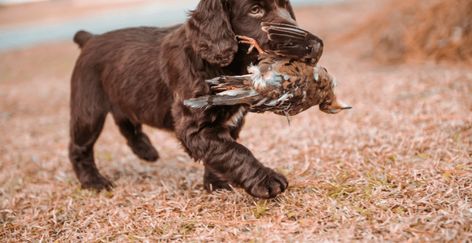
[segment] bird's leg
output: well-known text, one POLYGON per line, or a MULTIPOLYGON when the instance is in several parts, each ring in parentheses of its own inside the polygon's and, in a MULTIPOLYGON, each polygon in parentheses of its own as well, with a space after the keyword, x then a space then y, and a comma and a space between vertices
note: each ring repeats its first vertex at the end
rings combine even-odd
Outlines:
POLYGON ((239 36, 238 34, 237 38, 238 38, 240 43, 249 44, 250 46, 248 52, 249 54, 255 47, 260 55, 261 54, 265 53, 265 52, 260 46, 255 39, 254 39, 250 37, 244 36, 239 36))

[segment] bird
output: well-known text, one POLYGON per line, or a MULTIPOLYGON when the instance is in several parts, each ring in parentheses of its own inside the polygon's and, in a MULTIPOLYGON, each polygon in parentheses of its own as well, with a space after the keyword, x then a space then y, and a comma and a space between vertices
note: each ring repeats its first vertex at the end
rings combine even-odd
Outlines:
POLYGON ((207 80, 205 80, 214 94, 202 96, 185 100, 184 105, 194 109, 206 109, 210 107, 217 106, 246 105, 251 112, 261 113, 269 111, 279 115, 292 116, 304 111, 313 106, 318 105, 321 111, 332 114, 352 108, 338 101, 334 91, 336 80, 324 67, 317 65, 323 45, 316 41, 312 34, 308 35, 303 31, 285 26, 270 26, 264 25, 261 27, 268 32, 269 39, 275 40, 272 45, 281 48, 277 50, 269 49, 264 51, 255 39, 245 36, 238 36, 241 43, 250 45, 249 52, 256 48, 259 55, 259 63, 248 67, 248 75, 222 76, 207 80), (301 39, 307 40, 306 35, 311 42, 305 45, 301 39), (288 36, 285 41, 277 36, 288 36), (289 50, 298 50, 293 53, 289 50))

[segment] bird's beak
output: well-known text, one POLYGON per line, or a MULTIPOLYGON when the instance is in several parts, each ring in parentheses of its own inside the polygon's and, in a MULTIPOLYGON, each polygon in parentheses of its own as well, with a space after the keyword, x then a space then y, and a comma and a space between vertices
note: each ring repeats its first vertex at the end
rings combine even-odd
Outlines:
POLYGON ((321 104, 320 106, 320 110, 326 113, 331 114, 335 114, 340 112, 343 110, 353 109, 352 108, 352 107, 342 102, 336 100, 331 103, 332 104, 326 105, 321 104))

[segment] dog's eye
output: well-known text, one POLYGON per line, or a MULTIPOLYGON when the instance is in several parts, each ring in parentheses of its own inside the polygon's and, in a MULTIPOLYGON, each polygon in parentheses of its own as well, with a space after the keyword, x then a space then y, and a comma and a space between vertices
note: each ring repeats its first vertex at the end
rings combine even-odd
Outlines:
POLYGON ((261 6, 256 4, 257 5, 253 5, 250 10, 250 14, 253 15, 258 16, 262 16, 264 13, 264 11, 261 6))

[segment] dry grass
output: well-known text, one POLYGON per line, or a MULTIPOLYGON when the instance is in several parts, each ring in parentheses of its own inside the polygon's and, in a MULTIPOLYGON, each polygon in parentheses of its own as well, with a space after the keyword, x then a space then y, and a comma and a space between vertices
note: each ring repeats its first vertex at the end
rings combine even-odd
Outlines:
MULTIPOLYGON (((213 241, 354 241, 470 241, 472 234, 472 99, 472 71, 466 68, 431 64, 417 65, 379 66, 368 60, 358 61, 355 53, 341 45, 335 48, 328 46, 322 62, 341 81, 338 95, 355 107, 341 115, 326 115, 314 108, 293 118, 290 127, 283 116, 250 114, 240 142, 246 145, 266 164, 286 174, 291 184, 287 192, 274 200, 255 200, 242 191, 207 194, 202 187, 202 166, 193 162, 182 150, 172 134, 147 129, 163 158, 154 165, 139 161, 129 150, 110 118, 96 148, 96 155, 101 171, 118 185, 112 193, 96 193, 80 190, 67 159, 68 79, 77 50, 70 44, 53 44, 21 51, 7 53, 0 56, 0 222, 0 238, 4 241, 145 241, 150 240, 213 241)), ((320 10, 307 9, 298 11, 306 27, 311 16, 323 16, 320 10)), ((357 9, 350 6, 330 7, 342 14, 351 14, 357 9)), ((311 27, 311 31, 330 24, 340 26, 338 22, 318 22, 311 27)))

